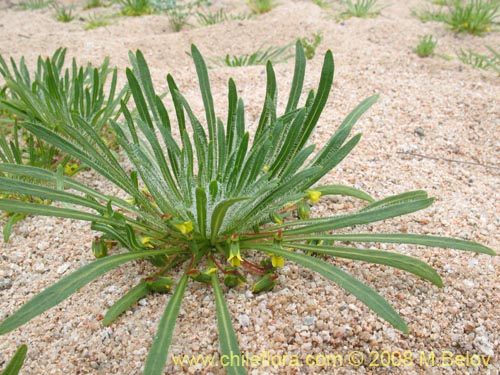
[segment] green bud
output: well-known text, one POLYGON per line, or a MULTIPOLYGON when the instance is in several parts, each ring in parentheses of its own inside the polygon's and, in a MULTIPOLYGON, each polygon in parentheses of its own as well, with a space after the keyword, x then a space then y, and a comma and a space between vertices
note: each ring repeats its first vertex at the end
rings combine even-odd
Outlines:
POLYGON ((240 282, 238 276, 230 273, 224 275, 224 283, 227 287, 232 288, 236 287, 238 286, 240 282))
POLYGON ((174 283, 175 282, 171 279, 167 277, 163 276, 153 276, 145 279, 146 283, 147 286, 150 291, 161 293, 166 293, 170 291, 171 287, 174 283))
POLYGON ((260 278, 257 282, 254 283, 251 289, 252 293, 258 293, 272 290, 277 283, 277 277, 275 274, 269 273, 260 278))
POLYGON ((211 284, 211 274, 215 272, 217 268, 213 268, 207 271, 203 272, 202 272, 198 270, 192 270, 188 272, 188 277, 196 281, 209 284, 210 282, 211 284))
POLYGON ((298 215, 300 219, 304 220, 309 218, 310 216, 310 205, 304 202, 299 202, 297 206, 298 211, 298 215))
POLYGON ((238 272, 237 267, 226 267, 225 270, 224 279, 224 283, 227 287, 232 288, 233 288, 244 282, 246 282, 246 279, 238 272))
POLYGON ((95 258, 99 259, 105 257, 107 254, 107 246, 106 242, 101 240, 97 235, 94 240, 92 242, 92 251, 95 258))

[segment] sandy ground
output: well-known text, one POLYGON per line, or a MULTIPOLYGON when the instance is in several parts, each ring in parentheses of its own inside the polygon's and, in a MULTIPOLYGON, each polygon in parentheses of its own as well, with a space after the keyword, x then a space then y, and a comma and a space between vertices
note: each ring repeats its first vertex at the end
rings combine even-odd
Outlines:
MULTIPOLYGON (((76 56, 79 62, 100 63, 106 55, 122 70, 128 65, 127 51, 141 49, 149 62, 158 91, 166 88, 165 74, 170 72, 197 112, 202 109, 193 65, 186 53, 194 42, 206 58, 253 52, 261 46, 282 45, 321 30, 324 38, 314 59, 307 64, 306 89, 316 86, 324 52, 331 48, 336 60, 336 82, 313 141, 321 145, 353 107, 370 94, 380 93, 380 100, 355 127, 364 137, 354 152, 324 181, 357 186, 379 198, 409 190, 424 189, 437 199, 431 208, 408 217, 370 226, 374 231, 401 231, 452 236, 480 242, 500 252, 500 78, 493 73, 475 70, 453 58, 451 62, 439 57, 422 59, 412 52, 420 35, 431 33, 438 39, 438 54, 454 56, 460 48, 485 51, 484 45, 500 47, 500 32, 480 37, 454 34, 439 23, 422 23, 411 15, 411 9, 429 6, 426 1, 392 1, 378 18, 335 21, 333 12, 324 10, 309 1, 281 1, 272 12, 247 21, 235 20, 208 27, 190 26, 178 34, 171 31, 165 16, 155 15, 133 18, 117 18, 108 26, 84 32, 82 19, 65 24, 53 20, 53 10, 22 11, 10 6, 14 1, 0 1, 0 54, 33 63, 38 55, 51 54, 59 46, 68 46, 68 56, 76 56)), ((341 267, 381 292, 409 324, 411 334, 405 335, 395 330, 337 286, 294 264, 286 264, 274 293, 254 296, 243 288, 226 293, 242 352, 265 359, 262 365, 249 367, 250 374, 382 374, 498 374, 500 367, 500 258, 412 246, 388 247, 431 263, 442 276, 446 287, 439 289, 410 275, 384 267, 341 261, 341 267), (364 354, 364 363, 357 367, 352 359, 356 350, 364 354), (322 356, 340 355, 344 362, 325 363, 322 356), (277 355, 272 363, 265 362, 266 355, 277 355), (303 367, 294 366, 293 358, 301 359, 303 367)), ((30 351, 22 374, 140 374, 158 321, 168 296, 158 295, 143 300, 109 328, 103 328, 100 318, 107 308, 146 272, 147 265, 129 264, 102 277, 61 304, 0 339, 0 369, 20 343, 27 343, 30 351)), ((87 224, 65 220, 34 217, 17 224, 9 243, 0 245, 0 320, 12 313, 34 294, 91 260, 90 243, 92 236, 87 224)), ((170 353, 177 355, 211 355, 219 353, 212 292, 191 282, 181 311, 170 353)), ((228 77, 234 78, 247 107, 248 123, 258 120, 265 86, 265 69, 260 66, 236 68, 216 67, 210 71, 217 112, 224 118, 228 77)), ((224 374, 221 365, 176 365, 170 358, 165 372, 169 374, 224 374)), ((293 72, 293 60, 275 66, 281 96, 279 106, 284 108, 293 72)), ((316 208, 318 214, 330 214, 353 205, 349 198, 322 202, 316 208)), ((233 13, 247 11, 244 1, 213 1, 233 13)), ((83 19, 93 12, 114 12, 114 8, 82 11, 83 1, 75 1, 75 12, 83 19)), ((78 177, 92 183, 97 178, 87 171, 78 177)))

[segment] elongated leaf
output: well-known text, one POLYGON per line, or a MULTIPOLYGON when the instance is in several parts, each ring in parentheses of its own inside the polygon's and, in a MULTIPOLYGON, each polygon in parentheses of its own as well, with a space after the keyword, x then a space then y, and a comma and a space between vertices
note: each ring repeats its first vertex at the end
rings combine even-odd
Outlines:
MULTIPOLYGON (((429 207, 433 202, 433 198, 400 203, 385 207, 383 207, 369 211, 363 211, 350 215, 343 215, 330 218, 304 220, 300 222, 303 226, 299 228, 288 230, 283 234, 290 235, 295 235, 334 230, 351 226, 370 223, 408 214, 429 207)), ((292 225, 292 223, 283 223, 280 227, 286 227, 292 225)))
POLYGON ((384 251, 359 249, 355 248, 332 246, 325 246, 298 244, 284 241, 283 246, 309 251, 320 254, 330 255, 330 256, 363 261, 371 263, 385 265, 403 270, 414 274, 431 282, 439 287, 443 286, 442 280, 437 272, 427 264, 415 258, 400 254, 384 251))
POLYGON ((334 60, 331 51, 327 51, 325 56, 319 85, 317 93, 311 108, 305 120, 302 133, 297 143, 300 150, 307 141, 317 123, 323 109, 326 104, 333 81, 334 69, 334 60))
POLYGON ((83 212, 77 210, 46 205, 12 200, 0 199, 0 210, 22 214, 48 216, 67 218, 86 221, 93 221, 111 225, 116 224, 116 221, 106 217, 83 212))
POLYGON ((165 364, 167 359, 169 347, 171 342, 176 321, 181 305, 188 279, 187 275, 185 273, 179 281, 172 296, 171 296, 158 326, 157 332, 145 363, 144 374, 147 375, 162 375, 165 364))
MULTIPOLYGON (((386 234, 360 233, 355 233, 351 234, 339 234, 311 236, 302 236, 296 239, 300 241, 307 240, 328 240, 352 242, 395 243, 413 244, 426 246, 460 250, 481 253, 491 255, 497 255, 493 250, 483 245, 474 242, 445 237, 413 234, 400 233, 386 234)), ((288 238, 286 240, 293 240, 288 238)))
POLYGON ((140 281, 136 286, 131 289, 117 301, 112 305, 106 313, 102 322, 104 326, 108 326, 124 312, 128 309, 139 300, 147 295, 149 291, 146 282, 140 281))
POLYGON ((303 254, 292 251, 282 250, 275 247, 264 247, 263 251, 284 257, 316 272, 328 279, 333 281, 347 291, 354 295, 368 307, 399 330, 408 334, 408 328, 405 322, 388 302, 379 294, 375 290, 356 279, 344 271, 319 259, 303 254))
POLYGON ((371 202, 376 201, 370 195, 363 191, 355 188, 343 185, 327 185, 315 187, 311 190, 320 191, 322 194, 322 196, 331 195, 339 195, 350 196, 371 202))
POLYGON ((214 272, 211 276, 212 286, 214 291, 219 334, 219 339, 221 350, 221 355, 227 358, 238 358, 237 365, 233 364, 226 367, 228 375, 243 375, 247 374, 246 369, 242 366, 240 349, 232 323, 230 314, 216 273, 214 272))
POLYGON ((170 248, 169 249, 153 250, 140 252, 128 253, 114 255, 99 259, 82 267, 41 292, 26 303, 20 309, 0 323, 0 335, 5 334, 24 324, 36 316, 56 305, 98 277, 116 267, 126 262, 157 255, 168 254, 172 252, 170 248))
POLYGON ((27 216, 24 214, 13 214, 7 221, 4 226, 3 229, 3 236, 4 242, 8 242, 9 240, 12 228, 16 223, 24 219, 27 216))
POLYGON ((233 205, 241 201, 249 199, 251 197, 245 196, 241 197, 238 197, 225 200, 219 203, 215 208, 212 215, 211 220, 211 240, 212 244, 214 244, 225 217, 227 210, 233 205))
POLYGON ((363 211, 368 211, 373 209, 400 203, 403 202, 407 202, 415 200, 423 199, 427 198, 427 193, 421 189, 416 191, 412 191, 390 196, 381 200, 376 201, 372 203, 363 209, 363 211))
POLYGON ((16 352, 10 361, 5 369, 2 373, 2 375, 17 375, 21 369, 27 354, 27 346, 23 343, 16 351, 16 352))
POLYGON ((197 214, 199 230, 200 234, 204 237, 206 236, 206 230, 207 208, 207 199, 205 189, 198 187, 196 190, 196 200, 197 214))
POLYGON ((299 39, 296 44, 295 66, 291 89, 286 109, 286 113, 290 112, 296 109, 299 101, 302 90, 305 72, 306 64, 306 60, 303 48, 299 39))
POLYGON ((198 76, 199 82, 202 98, 205 108, 207 124, 209 131, 209 140, 215 143, 216 125, 216 117, 215 113, 213 100, 211 92, 210 85, 207 68, 205 63, 199 51, 195 45, 191 45, 191 52, 195 65, 198 76))
POLYGON ((55 188, 47 187, 42 185, 29 183, 18 180, 0 177, 0 191, 29 195, 54 201, 70 203, 86 207, 92 208, 99 211, 105 208, 101 205, 92 200, 59 190, 55 188))

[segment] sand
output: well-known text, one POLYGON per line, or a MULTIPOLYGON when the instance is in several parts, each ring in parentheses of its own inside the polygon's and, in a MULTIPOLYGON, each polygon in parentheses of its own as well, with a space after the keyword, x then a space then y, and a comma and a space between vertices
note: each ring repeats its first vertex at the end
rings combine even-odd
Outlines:
MULTIPOLYGON (((166 90, 165 74, 171 73, 197 113, 202 109, 194 68, 186 52, 194 42, 206 58, 253 52, 260 47, 281 46, 320 30, 324 38, 307 69, 305 89, 316 87, 325 50, 333 50, 337 71, 333 90, 312 142, 322 145, 353 107, 370 94, 381 94, 378 103, 357 123, 355 131, 363 133, 362 140, 350 156, 324 179, 324 183, 340 183, 361 188, 378 198, 421 188, 437 199, 434 205, 422 212, 362 228, 366 230, 443 235, 478 241, 500 253, 500 77, 493 72, 472 69, 456 59, 457 50, 470 48, 485 53, 485 45, 500 47, 500 32, 490 33, 482 37, 455 34, 438 22, 423 23, 411 15, 412 9, 430 6, 427 1, 390 2, 377 18, 336 21, 338 11, 324 10, 309 1, 282 1, 269 13, 247 20, 234 20, 204 28, 194 24, 175 34, 164 15, 116 18, 106 27, 85 31, 83 18, 93 13, 114 13, 118 7, 82 11, 85 1, 74 1, 77 19, 67 25, 53 20, 53 10, 20 11, 13 1, 3 1, 0 7, 0 54, 18 59, 23 55, 31 67, 40 53, 46 56, 62 45, 68 48, 68 57, 77 57, 79 63, 101 63, 106 55, 121 70, 121 83, 129 50, 141 49, 149 63, 157 90, 166 90), (420 58, 412 51, 421 35, 431 33, 438 39, 437 54, 456 57, 449 61, 440 57, 420 58)), ((341 288, 292 263, 286 263, 274 292, 253 297, 246 286, 225 292, 243 354, 260 358, 260 364, 247 366, 250 374, 373 374, 377 373, 408 374, 497 374, 500 369, 500 301, 499 282, 500 258, 448 250, 410 246, 382 247, 419 258, 434 266, 444 279, 443 289, 391 268, 339 260, 340 267, 381 292, 409 324, 410 334, 400 334, 341 288), (323 362, 327 355, 340 355, 342 362, 335 361, 323 362), (356 367, 357 351, 365 357, 363 363, 356 367), (294 366, 293 359, 301 359, 302 367, 294 366)), ((109 328, 101 326, 102 313, 150 269, 145 263, 133 263, 108 273, 59 305, 0 339, 0 369, 19 344, 28 343, 28 358, 21 374, 141 374, 144 362, 168 295, 155 295, 141 301, 109 328)), ((9 243, 0 245, 0 320, 11 314, 36 293, 93 259, 90 249, 93 234, 86 223, 50 218, 30 217, 16 225, 9 243)), ((218 355, 219 348, 212 291, 191 282, 181 309, 170 353, 176 355, 218 355)), ((248 124, 257 122, 265 87, 265 67, 215 67, 209 71, 217 110, 222 119, 225 113, 228 77, 233 77, 246 104, 248 124)), ((221 365, 177 365, 169 358, 165 372, 169 374, 225 374, 221 365)), ((293 60, 274 65, 280 90, 279 109, 284 110, 293 72, 293 60)), ((341 198, 335 201, 323 200, 315 208, 315 215, 333 214, 354 204, 351 199, 341 198)), ((214 9, 221 7, 232 13, 248 11, 244 1, 214 1, 214 9)), ((111 188, 88 171, 77 177, 112 193, 111 188)))

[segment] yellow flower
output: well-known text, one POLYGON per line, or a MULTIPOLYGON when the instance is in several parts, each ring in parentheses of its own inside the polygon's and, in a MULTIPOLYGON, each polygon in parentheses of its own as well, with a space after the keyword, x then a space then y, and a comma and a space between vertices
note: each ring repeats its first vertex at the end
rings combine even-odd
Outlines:
POLYGON ((283 257, 276 255, 272 255, 271 259, 272 265, 272 266, 276 268, 280 268, 284 267, 284 263, 285 261, 283 257))
POLYGON ((154 248, 154 246, 151 242, 151 238, 149 237, 142 237, 140 240, 143 245, 147 248, 154 248))
POLYGON ((320 191, 308 190, 307 192, 307 196, 310 201, 311 199, 311 202, 315 203, 319 202, 320 198, 322 194, 320 191))
POLYGON ((64 174, 69 175, 73 174, 77 169, 78 168, 78 164, 74 163, 69 163, 65 165, 64 170, 64 174))
POLYGON ((230 261, 233 267, 239 267, 241 263, 242 259, 240 252, 240 248, 238 240, 236 235, 233 235, 233 237, 229 245, 229 254, 228 261, 230 261))
POLYGON ((192 232, 193 228, 193 225, 191 221, 186 221, 186 222, 178 224, 174 224, 174 225, 182 234, 186 234, 192 232))

